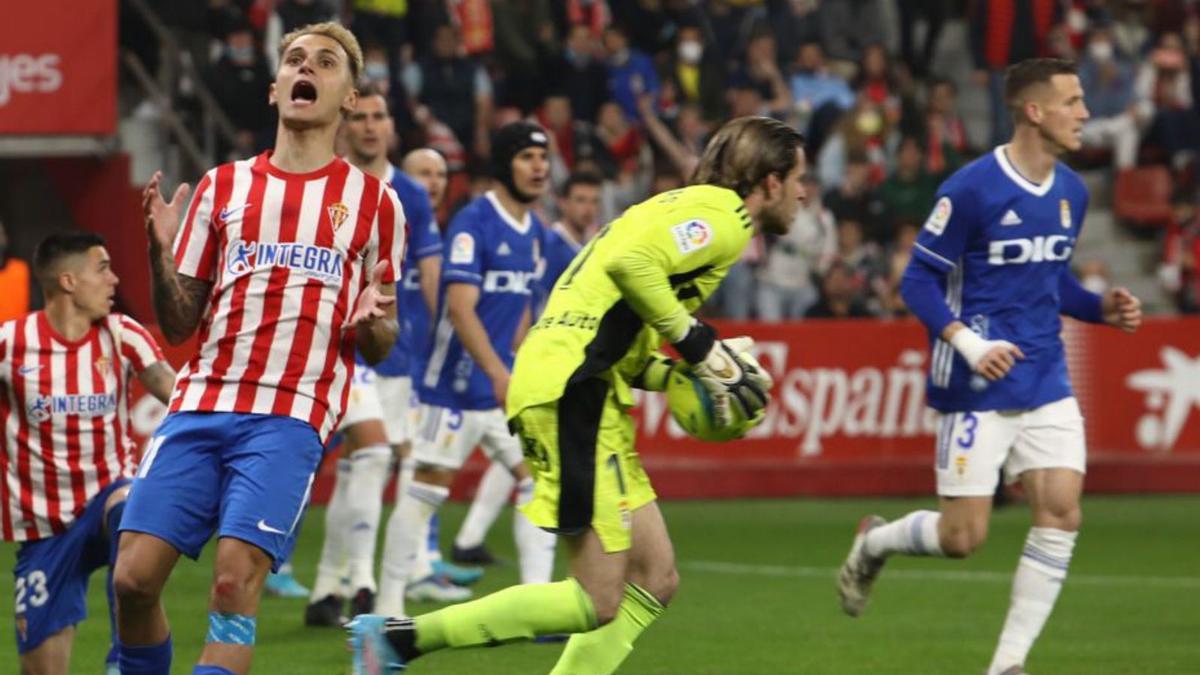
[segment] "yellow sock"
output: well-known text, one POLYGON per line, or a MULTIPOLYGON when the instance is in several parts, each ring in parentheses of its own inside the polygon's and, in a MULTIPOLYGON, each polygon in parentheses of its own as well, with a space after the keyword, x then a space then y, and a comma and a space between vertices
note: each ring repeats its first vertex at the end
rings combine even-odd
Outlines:
POLYGON ((595 610, 590 598, 577 581, 572 578, 557 583, 516 585, 473 601, 451 606, 414 618, 416 650, 425 653, 448 647, 463 647, 500 644, 547 634, 580 633, 594 629, 596 625, 595 610))
POLYGON ((589 632, 573 635, 550 675, 605 675, 615 672, 633 648, 633 643, 643 631, 665 611, 665 607, 649 592, 633 584, 626 584, 624 598, 620 606, 617 617, 609 624, 589 632))

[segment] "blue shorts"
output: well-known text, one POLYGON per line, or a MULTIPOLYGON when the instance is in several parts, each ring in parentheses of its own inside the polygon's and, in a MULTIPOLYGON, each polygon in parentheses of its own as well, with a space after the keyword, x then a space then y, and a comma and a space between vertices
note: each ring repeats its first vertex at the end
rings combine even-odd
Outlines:
POLYGON ((83 511, 65 532, 43 539, 23 543, 18 549, 13 571, 15 579, 15 624, 18 653, 24 654, 38 647, 47 639, 67 627, 81 622, 87 617, 86 600, 89 577, 93 571, 109 564, 110 541, 105 532, 105 504, 112 492, 129 483, 129 479, 119 479, 92 498, 83 511))
POLYGON ((256 546, 272 557, 275 572, 292 552, 323 450, 318 434, 310 424, 288 416, 232 413, 184 412, 169 414, 156 431, 139 466, 121 524, 121 531, 144 532, 164 540, 183 554, 195 560, 211 536, 238 538, 256 546))

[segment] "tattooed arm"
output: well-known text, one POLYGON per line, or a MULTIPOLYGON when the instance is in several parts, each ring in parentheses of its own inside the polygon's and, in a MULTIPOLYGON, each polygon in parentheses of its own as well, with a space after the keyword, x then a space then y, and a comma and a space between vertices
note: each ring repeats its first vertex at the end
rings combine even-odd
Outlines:
MULTIPOLYGON (((162 172, 156 172, 143 192, 143 212, 149 244, 153 304, 163 334, 169 344, 180 344, 194 333, 201 320, 212 286, 212 282, 177 272, 173 250, 181 214, 191 188, 186 183, 179 186, 169 203, 164 201, 159 190, 162 172)), ((201 214, 192 213, 193 217, 200 218, 201 214)))

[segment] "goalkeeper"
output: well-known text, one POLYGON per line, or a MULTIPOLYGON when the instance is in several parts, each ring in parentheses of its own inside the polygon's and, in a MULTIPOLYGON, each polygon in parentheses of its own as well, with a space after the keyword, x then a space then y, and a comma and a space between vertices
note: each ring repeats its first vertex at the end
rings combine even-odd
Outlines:
POLYGON ((749 339, 721 341, 712 327, 690 316, 713 292, 755 234, 755 227, 773 234, 786 233, 805 195, 802 180, 805 169, 802 136, 786 125, 765 117, 742 117, 725 124, 709 142, 689 187, 660 194, 634 206, 603 229, 577 256, 555 285, 545 310, 519 349, 506 398, 511 427, 519 436, 536 481, 534 499, 522 509, 533 523, 558 534, 568 543, 571 577, 562 582, 514 586, 483 598, 410 619, 362 616, 350 625, 356 660, 369 674, 394 672, 416 657, 444 648, 496 644, 548 634, 573 633, 553 673, 579 675, 615 672, 641 632, 663 612, 678 584, 673 548, 653 490, 636 454, 631 388, 664 390, 673 361, 655 350, 665 341, 672 343, 712 397, 718 424, 728 423, 737 412, 749 417, 766 405, 770 378, 738 356, 749 347, 749 339))

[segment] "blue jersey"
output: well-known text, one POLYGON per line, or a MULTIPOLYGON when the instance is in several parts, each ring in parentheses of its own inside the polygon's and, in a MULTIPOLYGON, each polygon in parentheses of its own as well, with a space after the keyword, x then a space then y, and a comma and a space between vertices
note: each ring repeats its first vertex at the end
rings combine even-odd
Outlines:
POLYGON ((512 365, 513 338, 523 315, 529 305, 540 252, 539 222, 531 212, 520 224, 504 212, 495 194, 490 192, 468 204, 452 220, 446 234, 447 250, 443 255, 438 317, 420 376, 416 381, 419 398, 423 403, 457 409, 480 410, 498 407, 489 377, 477 366, 457 336, 447 314, 446 291, 449 284, 466 283, 478 286, 481 292, 475 309, 495 351, 510 369, 512 365))
POLYGON ((403 281, 397 285, 397 310, 400 326, 396 342, 384 360, 372 367, 378 374, 389 377, 411 376, 412 360, 409 356, 418 350, 429 325, 429 313, 420 295, 418 261, 423 257, 442 254, 442 242, 428 194, 424 187, 394 167, 389 165, 389 183, 395 191, 405 211, 408 233, 407 246, 403 263, 403 281))
POLYGON ((952 346, 933 334, 928 395, 930 406, 942 411, 1028 410, 1072 395, 1061 333, 1060 277, 1070 273, 1069 263, 1084 217, 1088 200, 1087 189, 1077 174, 1060 162, 1042 185, 1032 183, 1017 172, 1002 146, 955 172, 941 185, 935 206, 918 237, 912 255, 946 273, 940 287, 952 313, 986 340, 1005 339, 1017 345, 1025 355, 1005 377, 991 383, 973 372, 952 346))
POLYGON ((582 247, 582 243, 575 240, 571 234, 560 224, 556 223, 553 227, 542 228, 542 243, 543 259, 539 267, 534 289, 533 308, 535 316, 540 313, 558 279, 570 264, 582 247))

